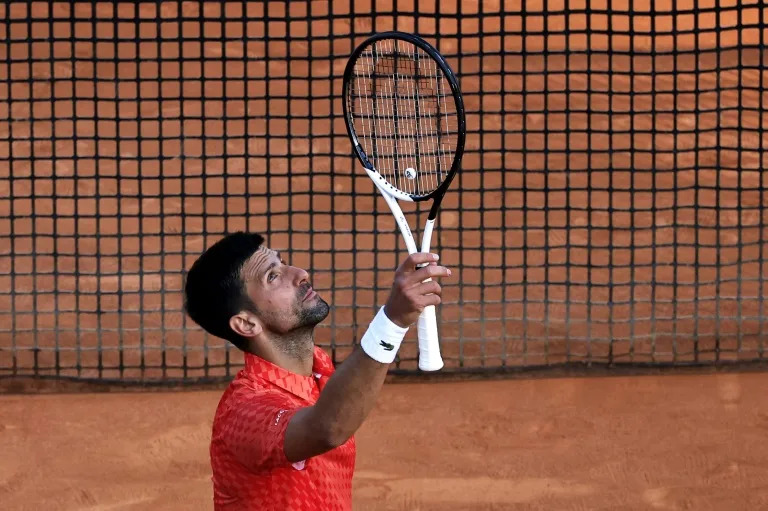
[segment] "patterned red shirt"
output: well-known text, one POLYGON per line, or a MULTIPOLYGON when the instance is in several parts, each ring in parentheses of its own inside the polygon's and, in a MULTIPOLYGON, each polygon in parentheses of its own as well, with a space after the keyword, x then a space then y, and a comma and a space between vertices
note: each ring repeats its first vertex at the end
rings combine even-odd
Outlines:
POLYGON ((288 461, 284 453, 284 439, 287 425, 297 410, 315 404, 322 389, 334 370, 331 360, 323 350, 316 347, 314 352, 313 375, 306 377, 293 373, 251 354, 245 354, 245 368, 239 372, 221 398, 214 420, 210 450, 213 478, 215 510, 350 510, 352 478, 355 460, 355 444, 354 437, 341 446, 324 454, 293 464, 288 461))

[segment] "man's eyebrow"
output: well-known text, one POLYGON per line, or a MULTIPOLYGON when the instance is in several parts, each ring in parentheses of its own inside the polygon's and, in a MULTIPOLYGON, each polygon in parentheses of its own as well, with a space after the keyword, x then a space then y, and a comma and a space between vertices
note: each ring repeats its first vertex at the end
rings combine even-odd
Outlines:
POLYGON ((278 263, 274 261, 260 274, 260 278, 262 278, 268 274, 271 270, 277 266, 282 263, 282 260, 279 252, 275 252, 276 255, 279 261, 278 263))

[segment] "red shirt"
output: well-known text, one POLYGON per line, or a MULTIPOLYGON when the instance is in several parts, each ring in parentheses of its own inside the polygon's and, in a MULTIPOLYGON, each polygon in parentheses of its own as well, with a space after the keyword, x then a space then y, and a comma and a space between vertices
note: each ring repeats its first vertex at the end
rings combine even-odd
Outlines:
POLYGON ((298 409, 315 404, 322 389, 334 370, 331 360, 323 350, 316 347, 314 352, 313 375, 305 377, 291 372, 251 354, 245 353, 245 368, 239 372, 222 396, 214 419, 210 450, 213 478, 215 510, 350 510, 352 478, 355 460, 355 443, 353 437, 341 446, 321 455, 293 464, 288 461, 284 453, 284 439, 287 425, 298 409))

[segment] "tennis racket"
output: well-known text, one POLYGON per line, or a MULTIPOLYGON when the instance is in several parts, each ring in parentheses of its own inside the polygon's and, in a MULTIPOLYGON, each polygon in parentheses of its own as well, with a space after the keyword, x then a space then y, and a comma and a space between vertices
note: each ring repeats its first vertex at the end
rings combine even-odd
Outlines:
MULTIPOLYGON (((421 252, 429 252, 431 240, 438 211, 445 193, 459 168, 464 148, 466 131, 464 106, 457 78, 438 51, 423 39, 413 34, 392 31, 377 34, 362 42, 353 52, 346 66, 343 82, 343 105, 346 124, 356 156, 392 211, 410 254, 417 252, 416 241, 397 201, 433 201, 422 235, 421 252)), ((418 320, 419 368, 424 371, 436 371, 443 367, 434 306, 427 306, 418 320)))

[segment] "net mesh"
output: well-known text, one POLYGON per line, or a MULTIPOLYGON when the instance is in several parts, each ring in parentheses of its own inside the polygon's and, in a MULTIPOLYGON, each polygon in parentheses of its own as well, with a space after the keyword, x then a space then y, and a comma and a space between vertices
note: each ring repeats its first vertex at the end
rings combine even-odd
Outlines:
POLYGON ((436 61, 423 49, 411 42, 398 39, 388 38, 372 42, 356 59, 349 78, 347 97, 347 113, 351 119, 355 134, 367 160, 386 181, 399 190, 413 197, 425 197, 437 190, 447 177, 453 165, 459 141, 459 120, 456 101, 447 77, 436 61))
MULTIPOLYGON (((290 263, 312 270, 313 285, 334 307, 315 339, 338 362, 345 358, 388 292, 393 271, 405 252, 393 218, 351 153, 341 107, 342 74, 351 51, 371 33, 394 29, 417 32, 439 49, 460 78, 467 112, 468 137, 462 170, 443 203, 433 244, 457 277, 446 283, 438 317, 446 371, 518 370, 567 364, 668 365, 744 363, 765 360, 768 220, 766 129, 768 9, 760 0, 641 0, 542 2, 369 1, 293 2, 46 3, 6 2, 0 10, 0 374, 130 381, 210 381, 230 378, 243 361, 237 350, 197 329, 181 310, 184 272, 203 249, 231 230, 264 232, 270 245, 290 255, 290 263)), ((410 332, 393 372, 416 372, 415 334, 410 332)), ((416 205, 405 213, 422 225, 426 214, 416 205)))

